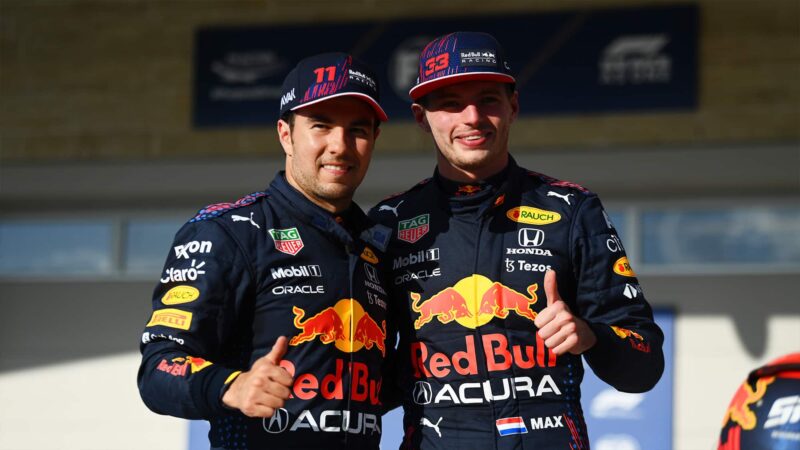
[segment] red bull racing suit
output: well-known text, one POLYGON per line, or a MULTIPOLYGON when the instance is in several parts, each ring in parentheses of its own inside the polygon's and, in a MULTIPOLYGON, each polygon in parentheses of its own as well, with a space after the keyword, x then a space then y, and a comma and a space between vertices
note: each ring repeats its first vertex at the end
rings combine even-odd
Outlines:
POLYGON ((142 337, 142 361, 138 375, 139 393, 149 408, 158 413, 193 419, 207 419, 211 425, 209 437, 213 449, 346 449, 378 449, 381 432, 381 366, 387 352, 393 350, 395 333, 387 322, 387 294, 380 267, 389 230, 372 224, 356 205, 337 218, 312 203, 287 183, 281 172, 265 192, 254 193, 234 203, 212 205, 204 209, 178 232, 153 297, 153 312, 142 337), (222 405, 221 397, 227 385, 269 351, 280 335, 289 337, 289 348, 280 364, 295 378, 290 400, 270 418, 254 419, 222 405))
POLYGON ((663 372, 662 333, 654 320, 617 233, 596 195, 576 185, 522 169, 511 159, 505 171, 480 183, 460 186, 436 174, 404 193, 385 200, 371 210, 370 216, 393 230, 389 248, 393 305, 397 305, 400 334, 399 357, 401 367, 399 384, 404 393, 404 449, 589 449, 580 402, 580 384, 584 373, 580 355, 554 355, 537 335, 533 319, 547 305, 542 282, 547 269, 556 270, 559 292, 573 313, 586 321, 598 338, 595 346, 582 355, 602 380, 624 392, 642 392, 653 388, 663 372))
POLYGON ((800 353, 793 353, 774 360, 764 366, 752 371, 736 392, 725 414, 718 444, 718 450, 743 450, 750 449, 773 450, 800 450, 800 353))

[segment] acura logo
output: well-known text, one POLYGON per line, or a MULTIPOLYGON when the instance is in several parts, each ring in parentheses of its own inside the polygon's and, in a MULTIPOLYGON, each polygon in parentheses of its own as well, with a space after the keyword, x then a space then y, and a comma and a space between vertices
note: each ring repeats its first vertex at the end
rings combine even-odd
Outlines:
POLYGON ((263 428, 269 433, 275 434, 280 433, 286 430, 289 424, 289 415, 288 411, 284 408, 280 408, 275 410, 271 418, 263 418, 263 428))
POLYGON ((520 246, 525 247, 537 247, 541 246, 544 241, 545 237, 545 233, 540 229, 528 228, 523 228, 518 231, 518 242, 520 246))
POLYGON ((421 381, 417 381, 412 394, 414 402, 421 405, 427 404, 431 402, 433 395, 432 388, 429 382, 421 381))

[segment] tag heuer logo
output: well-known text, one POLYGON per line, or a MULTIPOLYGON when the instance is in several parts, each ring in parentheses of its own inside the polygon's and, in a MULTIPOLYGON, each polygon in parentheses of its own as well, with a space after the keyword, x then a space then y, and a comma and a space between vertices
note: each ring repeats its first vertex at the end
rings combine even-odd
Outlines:
POLYGON ((295 256, 304 246, 303 242, 296 227, 288 229, 269 229, 268 232, 274 241, 276 249, 281 252, 295 256))
POLYGON ((398 223, 398 239, 411 243, 415 243, 426 234, 429 232, 429 214, 425 214, 407 220, 403 220, 398 223))

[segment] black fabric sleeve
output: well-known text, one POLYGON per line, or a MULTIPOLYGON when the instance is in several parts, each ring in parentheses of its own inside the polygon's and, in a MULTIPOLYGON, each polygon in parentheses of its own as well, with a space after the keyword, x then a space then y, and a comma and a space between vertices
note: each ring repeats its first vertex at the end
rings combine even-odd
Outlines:
POLYGON ((597 344, 583 355, 597 376, 620 391, 629 392, 644 392, 653 388, 661 376, 664 368, 663 343, 663 332, 654 322, 652 310, 631 267, 619 236, 607 216, 599 199, 593 194, 587 196, 578 206, 571 233, 574 268, 577 282, 576 295, 577 314, 587 322, 597 337, 597 344))
POLYGON ((243 368, 237 367, 226 345, 233 338, 239 304, 253 289, 252 272, 243 253, 233 237, 221 226, 210 220, 185 225, 177 234, 152 299, 153 312, 145 328, 140 346, 142 360, 138 374, 138 387, 144 403, 155 412, 190 419, 207 419, 225 411, 220 397, 226 384, 230 383, 243 368))

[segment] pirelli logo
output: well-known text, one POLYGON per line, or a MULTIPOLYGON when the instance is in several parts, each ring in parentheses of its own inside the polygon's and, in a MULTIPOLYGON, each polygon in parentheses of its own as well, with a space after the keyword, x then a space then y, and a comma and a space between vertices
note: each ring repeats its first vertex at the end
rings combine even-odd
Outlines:
POLYGON ((188 330, 191 324, 192 318, 192 313, 190 312, 180 310, 178 309, 168 308, 154 311, 150 320, 146 326, 148 327, 155 326, 164 326, 177 329, 188 330))

